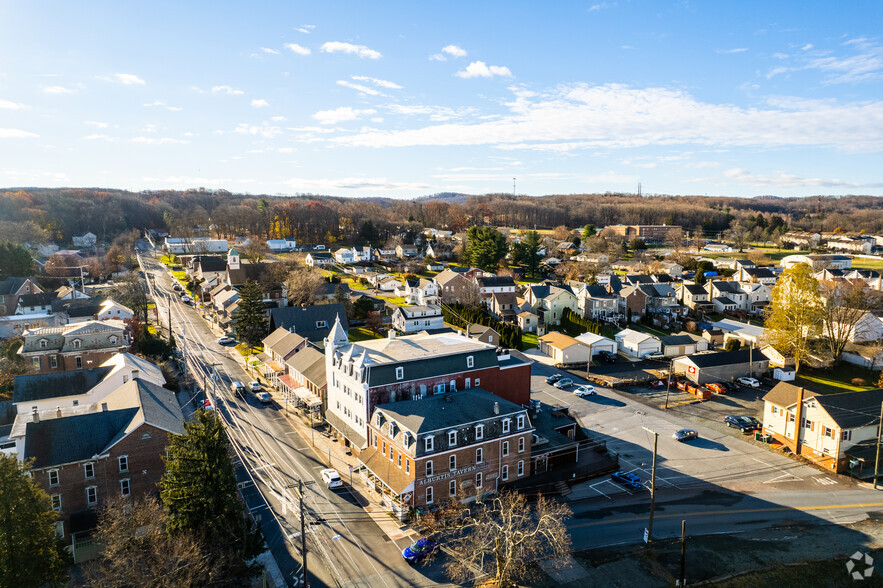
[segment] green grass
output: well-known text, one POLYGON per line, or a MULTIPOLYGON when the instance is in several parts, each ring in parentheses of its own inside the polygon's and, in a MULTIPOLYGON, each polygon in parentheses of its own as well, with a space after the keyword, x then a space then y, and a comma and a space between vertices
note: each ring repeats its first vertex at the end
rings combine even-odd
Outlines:
POLYGON ((852 262, 852 269, 864 269, 883 270, 883 259, 867 259, 855 257, 852 262))
POLYGON ((841 364, 829 369, 822 369, 802 368, 795 382, 798 386, 802 381, 805 386, 814 391, 824 394, 830 394, 874 389, 877 381, 878 373, 862 367, 846 363, 841 364), (863 379, 866 385, 854 384, 853 379, 863 379))
POLYGON ((251 355, 255 355, 263 351, 263 345, 259 345, 251 349, 247 344, 243 343, 238 343, 235 348, 243 357, 247 357, 251 355))
POLYGON ((351 328, 348 333, 350 341, 355 343, 363 341, 383 338, 383 336, 379 334, 375 334, 369 329, 359 327, 361 328, 351 328))
POLYGON ((382 297, 388 302, 401 306, 411 306, 404 297, 399 297, 393 296, 391 297, 382 297))
POLYGON ((525 349, 536 348, 538 347, 538 337, 536 333, 522 333, 522 341, 525 349))

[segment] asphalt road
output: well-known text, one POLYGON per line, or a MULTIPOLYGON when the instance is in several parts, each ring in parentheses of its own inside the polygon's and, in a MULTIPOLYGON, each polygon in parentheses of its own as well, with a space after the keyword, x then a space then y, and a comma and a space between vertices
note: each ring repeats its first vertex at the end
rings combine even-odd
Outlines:
POLYGON ((296 487, 303 480, 309 575, 312 586, 372 586, 394 587, 435 585, 443 580, 441 562, 425 567, 412 567, 402 560, 401 553, 408 540, 391 541, 368 516, 347 489, 332 491, 323 484, 319 472, 326 467, 275 406, 261 405, 250 392, 243 400, 230 393, 230 382, 251 380, 233 357, 234 350, 217 344, 217 339, 192 306, 186 305, 171 291, 172 279, 167 270, 152 258, 143 257, 144 266, 151 272, 158 313, 165 327, 170 303, 173 327, 178 345, 185 352, 188 367, 198 382, 206 381, 210 391, 214 373, 215 404, 228 426, 229 435, 236 449, 240 487, 248 509, 260 522, 268 544, 288 584, 292 585, 301 568, 299 511, 296 487))

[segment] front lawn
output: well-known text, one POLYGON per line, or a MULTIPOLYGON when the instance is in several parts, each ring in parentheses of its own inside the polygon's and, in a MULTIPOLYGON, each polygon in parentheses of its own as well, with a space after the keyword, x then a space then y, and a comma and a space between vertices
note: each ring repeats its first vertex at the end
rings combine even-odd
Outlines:
POLYGON ((263 351, 263 346, 261 345, 251 348, 247 344, 243 343, 238 343, 235 348, 243 357, 247 357, 251 355, 255 355, 263 351))
POLYGON ((841 364, 829 369, 802 368, 794 382, 795 385, 802 385, 814 391, 824 394, 832 394, 855 391, 861 391, 875 389, 878 376, 878 372, 872 371, 860 366, 846 363, 841 364))
POLYGON ((358 342, 376 339, 382 339, 384 336, 375 333, 369 329, 360 327, 361 328, 350 328, 348 335, 351 342, 358 342))
POLYGON ((536 333, 522 333, 522 339, 523 345, 525 349, 536 348, 538 347, 538 337, 536 333))
POLYGON ((883 259, 870 259, 864 258, 854 257, 852 261, 852 269, 864 269, 883 270, 883 259))
POLYGON ((378 295, 388 302, 394 304, 401 306, 410 306, 410 305, 405 298, 401 297, 391 296, 393 297, 386 297, 378 295))

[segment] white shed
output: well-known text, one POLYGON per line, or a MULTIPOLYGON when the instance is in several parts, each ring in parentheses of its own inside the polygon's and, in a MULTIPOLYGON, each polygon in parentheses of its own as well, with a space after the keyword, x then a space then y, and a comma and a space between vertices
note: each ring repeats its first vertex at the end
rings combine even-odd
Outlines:
POLYGON ((584 333, 574 338, 577 340, 587 345, 591 348, 593 357, 602 351, 606 351, 616 355, 618 347, 617 341, 592 333, 584 333))

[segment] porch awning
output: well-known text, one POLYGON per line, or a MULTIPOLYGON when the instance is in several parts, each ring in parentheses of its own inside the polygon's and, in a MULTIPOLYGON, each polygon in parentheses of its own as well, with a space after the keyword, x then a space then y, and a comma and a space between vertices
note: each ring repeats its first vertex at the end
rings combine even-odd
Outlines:
POLYGON ((321 399, 306 388, 301 386, 293 390, 295 397, 311 407, 321 406, 321 399))
POLYGON ((279 375, 278 381, 286 387, 291 390, 297 389, 302 386, 289 374, 279 375))

